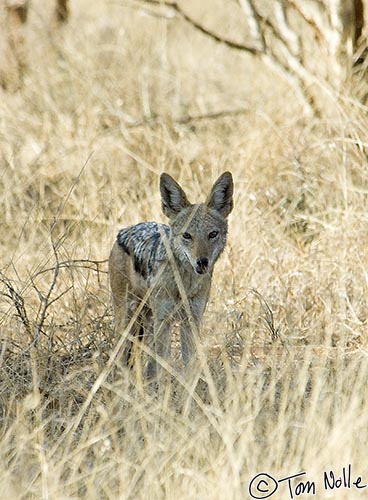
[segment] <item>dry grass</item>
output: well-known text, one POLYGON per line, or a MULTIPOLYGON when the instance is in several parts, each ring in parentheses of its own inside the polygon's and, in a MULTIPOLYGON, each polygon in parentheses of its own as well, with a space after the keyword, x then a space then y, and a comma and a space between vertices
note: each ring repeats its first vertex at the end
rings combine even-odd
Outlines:
MULTIPOLYGON (((4 29, 2 39, 0 106, 0 163, 1 257, 0 498, 88 499, 119 498, 248 498, 248 484, 255 474, 266 471, 277 479, 306 470, 305 479, 316 481, 317 498, 361 498, 356 488, 324 491, 323 472, 352 464, 354 472, 367 481, 366 444, 368 438, 367 285, 367 232, 368 165, 365 142, 368 128, 366 113, 354 100, 332 99, 323 118, 304 118, 290 90, 258 62, 209 41, 180 20, 152 17, 128 3, 78 0, 73 4, 71 22, 60 32, 49 29, 50 13, 41 1, 34 1, 21 56, 6 46, 4 29), (236 182, 235 209, 230 218, 229 244, 217 268, 211 299, 203 324, 202 378, 186 380, 178 373, 162 395, 148 392, 142 380, 120 366, 114 339, 105 261, 118 228, 144 220, 162 220, 157 177, 164 170, 177 177, 194 200, 203 197, 217 175, 225 169, 232 170, 236 182), (191 120, 187 117, 241 109, 239 114, 191 120), (20 74, 19 56, 27 67, 20 74)), ((287 484, 281 484, 274 498, 289 498, 287 484)), ((230 27, 237 24, 228 11, 230 27)))

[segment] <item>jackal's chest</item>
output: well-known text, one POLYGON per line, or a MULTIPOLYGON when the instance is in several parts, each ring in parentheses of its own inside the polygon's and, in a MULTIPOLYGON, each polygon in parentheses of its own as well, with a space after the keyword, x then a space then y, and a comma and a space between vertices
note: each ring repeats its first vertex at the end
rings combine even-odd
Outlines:
POLYGON ((176 301, 182 301, 184 296, 189 300, 201 295, 205 295, 209 289, 210 285, 210 276, 201 276, 196 274, 192 268, 184 269, 175 263, 174 264, 169 261, 165 261, 157 270, 157 272, 147 284, 148 287, 152 288, 152 295, 166 295, 176 301))

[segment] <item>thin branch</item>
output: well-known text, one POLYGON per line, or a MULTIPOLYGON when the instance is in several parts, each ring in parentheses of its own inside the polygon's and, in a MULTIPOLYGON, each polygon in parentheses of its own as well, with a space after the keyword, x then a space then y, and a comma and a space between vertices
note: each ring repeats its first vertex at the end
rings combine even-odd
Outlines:
POLYGON ((53 231, 56 225, 58 219, 60 218, 61 214, 65 207, 75 187, 79 181, 87 165, 93 154, 93 150, 88 156, 81 168, 78 174, 74 179, 72 184, 63 202, 59 205, 57 213, 56 213, 54 221, 51 228, 51 231, 53 231))
POLYGON ((73 287, 74 286, 69 286, 69 287, 59 294, 59 295, 49 302, 48 306, 51 306, 53 303, 57 301, 63 296, 70 291, 73 287))
POLYGON ((57 252, 57 244, 55 243, 53 233, 55 229, 57 221, 55 218, 50 231, 51 242, 56 264, 54 267, 53 278, 46 295, 43 295, 39 289, 37 288, 31 279, 32 283, 40 298, 40 315, 32 344, 31 346, 37 346, 40 336, 42 332, 44 323, 46 318, 47 311, 51 303, 50 298, 56 285, 60 269, 58 253, 57 252))
POLYGON ((175 2, 173 3, 165 1, 157 0, 140 0, 147 4, 157 5, 161 6, 165 6, 171 8, 178 14, 187 22, 189 23, 199 31, 208 36, 209 36, 216 41, 225 45, 230 48, 247 52, 253 55, 258 55, 262 53, 262 49, 256 47, 243 44, 233 41, 221 36, 197 22, 195 19, 190 16, 175 2))
MULTIPOLYGON (((107 259, 99 261, 100 260, 82 259, 70 259, 70 260, 59 262, 59 269, 66 268, 72 268, 74 267, 84 269, 89 269, 95 271, 99 273, 107 273, 107 271, 103 271, 99 269, 99 265, 102 264, 107 263, 107 259), (91 263, 96 267, 94 267, 87 265, 83 265, 91 263)), ((50 272, 55 270, 55 266, 53 266, 42 270, 32 275, 32 279, 33 279, 45 273, 50 272)))
POLYGON ((251 36, 258 40, 261 45, 261 50, 264 51, 266 46, 266 43, 261 25, 262 17, 258 13, 254 5, 252 0, 238 0, 240 6, 244 12, 248 21, 248 25, 250 30, 251 36))
MULTIPOLYGON (((288 0, 289 5, 294 9, 297 13, 313 30, 315 34, 315 39, 320 43, 327 40, 324 34, 324 28, 322 24, 323 23, 319 23, 316 16, 312 16, 295 0, 288 0)), ((319 2, 318 5, 321 9, 326 7, 319 2)))
POLYGON ((276 21, 282 38, 284 42, 288 47, 293 55, 299 55, 300 51, 300 38, 296 34, 294 30, 292 30, 288 22, 285 10, 285 4, 284 0, 276 0, 274 4, 274 9, 276 21))
POLYGON ((9 279, 2 275, 0 278, 0 282, 6 286, 8 293, 3 293, 3 295, 11 300, 17 312, 17 314, 24 326, 27 334, 31 339, 33 338, 30 323, 25 306, 24 299, 20 294, 14 287, 9 279))
POLYGON ((233 116, 237 116, 249 113, 249 109, 241 108, 240 109, 230 110, 225 110, 197 115, 193 115, 183 116, 175 121, 180 124, 185 124, 197 121, 210 120, 229 117, 233 116))
POLYGON ((269 330, 271 334, 271 339, 274 343, 279 337, 280 333, 280 328, 275 326, 273 313, 270 307, 262 295, 255 289, 251 287, 250 292, 256 296, 260 304, 264 314, 261 318, 269 330))
MULTIPOLYGON (((195 115, 186 115, 176 118, 171 118, 173 123, 183 125, 195 122, 209 120, 215 120, 234 116, 238 116, 249 113, 249 109, 245 108, 238 108, 240 109, 226 110, 222 110, 211 112, 195 115)), ((130 129, 139 127, 147 125, 157 125, 162 121, 162 117, 158 117, 156 118, 150 118, 139 120, 138 119, 132 123, 125 124, 125 127, 130 129)), ((99 261, 102 263, 105 261, 99 261)))

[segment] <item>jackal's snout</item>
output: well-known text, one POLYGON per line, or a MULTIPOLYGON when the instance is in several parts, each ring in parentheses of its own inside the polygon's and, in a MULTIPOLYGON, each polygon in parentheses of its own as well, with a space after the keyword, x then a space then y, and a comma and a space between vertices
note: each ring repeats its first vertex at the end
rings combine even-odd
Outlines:
POLYGON ((205 274, 208 270, 209 259, 205 257, 201 257, 196 260, 196 263, 195 270, 197 274, 205 274))

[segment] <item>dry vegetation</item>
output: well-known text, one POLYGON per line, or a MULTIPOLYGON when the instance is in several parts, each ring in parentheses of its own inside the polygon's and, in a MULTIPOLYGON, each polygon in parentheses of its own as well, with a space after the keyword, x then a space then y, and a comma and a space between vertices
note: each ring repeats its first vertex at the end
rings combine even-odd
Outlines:
MULTIPOLYGON (((24 35, 27 43, 20 53, 6 43, 5 16, 1 10, 0 111, 0 205, 1 214, 0 313, 0 497, 10 499, 192 498, 197 499, 248 498, 249 481, 255 474, 266 471, 277 479, 303 471, 317 484, 317 498, 351 499, 363 497, 367 490, 343 489, 327 492, 323 488, 323 472, 352 464, 354 473, 368 481, 366 444, 368 440, 367 340, 368 232, 367 108, 343 94, 324 96, 326 111, 322 118, 304 117, 292 90, 260 62, 210 40, 179 18, 168 18, 124 2, 75 0, 70 21, 61 31, 53 30, 46 2, 34 1, 24 35), (236 184, 235 209, 230 218, 229 244, 217 268, 210 304, 204 318, 201 378, 187 380, 173 370, 173 382, 161 396, 148 391, 140 377, 120 366, 109 296, 106 259, 118 228, 144 220, 161 220, 158 175, 164 170, 175 176, 195 200, 204 196, 214 179, 224 170, 232 170, 236 184)), ((232 35, 241 37, 242 23, 228 12, 232 35)), ((289 498, 287 484, 281 484, 275 498, 289 498)))

